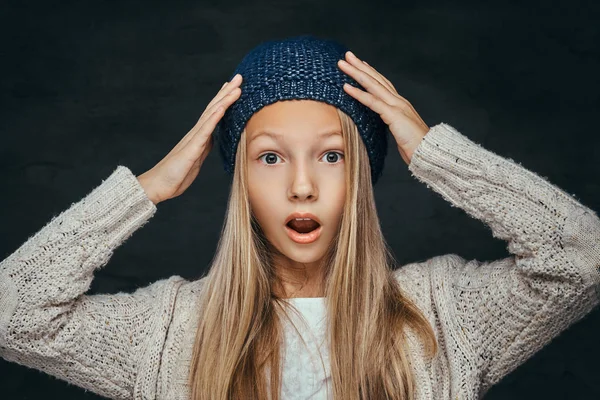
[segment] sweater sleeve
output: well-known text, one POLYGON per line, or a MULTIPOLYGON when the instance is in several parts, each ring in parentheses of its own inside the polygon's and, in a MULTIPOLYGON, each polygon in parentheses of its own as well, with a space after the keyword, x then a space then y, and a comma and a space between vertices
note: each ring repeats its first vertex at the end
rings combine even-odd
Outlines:
POLYGON ((154 215, 156 207, 147 197, 137 179, 127 167, 119 166, 111 175, 85 197, 54 218, 13 253, 0 263, 0 356, 5 359, 43 372, 103 396, 117 399, 154 398, 160 353, 171 316, 171 309, 176 290, 184 278, 176 276, 161 280, 130 293, 85 295, 91 284, 95 270, 107 264, 115 249, 154 215))
POLYGON ((435 301, 440 309, 439 316, 447 331, 475 363, 464 367, 479 380, 482 394, 525 361, 568 327, 582 318, 598 305, 600 297, 600 220, 596 213, 559 188, 510 159, 503 158, 473 142, 445 122, 431 128, 413 154, 409 169, 414 176, 455 206, 464 210, 468 215, 484 222, 491 230, 494 237, 507 241, 507 249, 513 255, 499 260, 482 262, 450 254, 440 268, 431 272, 435 301))

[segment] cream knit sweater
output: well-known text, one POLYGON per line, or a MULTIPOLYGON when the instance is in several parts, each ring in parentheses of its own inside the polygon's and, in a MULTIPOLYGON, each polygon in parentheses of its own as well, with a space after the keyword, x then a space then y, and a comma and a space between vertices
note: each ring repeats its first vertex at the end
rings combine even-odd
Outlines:
MULTIPOLYGON (((596 213, 565 192, 510 159, 503 158, 481 147, 444 122, 431 128, 414 154, 408 170, 418 179, 449 202, 490 227, 494 237, 506 240, 511 256, 491 262, 468 260, 451 253, 401 267, 395 272, 403 288, 429 319, 441 347, 433 362, 425 362, 419 340, 408 333, 412 361, 417 378, 417 399, 476 399, 576 321, 588 314, 600 301, 600 221, 596 213)), ((176 275, 129 293, 86 295, 96 270, 106 265, 116 248, 153 217, 157 207, 147 198, 135 175, 126 167, 120 166, 88 195, 57 216, 0 264, 0 356, 6 360, 32 367, 109 398, 122 399, 188 399, 187 375, 197 323, 195 303, 204 280, 188 281, 176 275)), ((328 376, 289 362, 285 367, 286 398, 304 398, 300 388, 315 389, 328 376), (294 385, 301 378, 311 385, 294 385)), ((300 356, 302 348, 285 345, 300 356)))

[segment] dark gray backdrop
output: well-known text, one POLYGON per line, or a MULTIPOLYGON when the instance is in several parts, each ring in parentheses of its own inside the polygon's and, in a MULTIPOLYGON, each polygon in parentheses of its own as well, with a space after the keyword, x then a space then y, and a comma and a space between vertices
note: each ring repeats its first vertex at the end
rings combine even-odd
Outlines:
MULTIPOLYGON (((261 41, 306 33, 335 38, 350 47, 392 81, 400 93, 410 101, 429 126, 445 121, 488 149, 515 160, 574 195, 587 206, 600 211, 598 114, 600 83, 598 3, 570 1, 437 3, 426 1, 310 1, 257 2, 237 1, 153 2, 4 1, 0 6, 0 186, 0 258, 8 256, 52 217, 83 197, 120 165, 126 165, 138 176, 159 161, 196 122, 203 110, 246 52, 261 41)), ((230 183, 215 147, 205 163, 196 182, 182 196, 160 204, 152 222, 134 235, 97 274, 89 294, 129 291, 174 274, 194 279, 202 274, 214 253, 223 218, 230 183)), ((394 146, 390 146, 384 174, 376 186, 377 201, 385 235, 401 264, 446 253, 457 253, 466 258, 489 260, 507 256, 506 243, 493 238, 489 229, 412 178, 394 146)), ((571 328, 490 391, 485 399, 599 399, 600 314, 597 310, 571 328)), ((90 399, 99 397, 41 373, 0 359, 0 399, 90 399)))

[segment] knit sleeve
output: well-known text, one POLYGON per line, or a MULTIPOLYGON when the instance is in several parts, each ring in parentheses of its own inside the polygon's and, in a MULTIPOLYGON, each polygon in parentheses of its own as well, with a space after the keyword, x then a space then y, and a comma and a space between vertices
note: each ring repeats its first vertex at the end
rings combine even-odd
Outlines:
POLYGON ((54 218, 13 253, 0 263, 0 356, 6 360, 36 369, 98 394, 115 399, 154 398, 159 360, 176 290, 184 279, 177 276, 161 280, 130 293, 85 295, 91 284, 95 270, 107 264, 115 249, 154 215, 156 207, 146 196, 137 179, 127 167, 119 166, 111 175, 85 197, 54 218))
POLYGON ((466 260, 456 254, 448 255, 441 267, 431 271, 434 294, 439 310, 438 314, 447 335, 453 335, 453 342, 459 343, 464 353, 455 357, 467 356, 462 372, 480 381, 482 394, 575 322, 582 318, 598 305, 600 297, 600 220, 595 212, 580 203, 572 196, 510 159, 503 158, 473 142, 445 122, 431 128, 413 154, 409 169, 414 176, 455 206, 464 210, 468 215, 484 222, 491 230, 494 237, 507 241, 507 248, 511 256, 495 261, 466 260))

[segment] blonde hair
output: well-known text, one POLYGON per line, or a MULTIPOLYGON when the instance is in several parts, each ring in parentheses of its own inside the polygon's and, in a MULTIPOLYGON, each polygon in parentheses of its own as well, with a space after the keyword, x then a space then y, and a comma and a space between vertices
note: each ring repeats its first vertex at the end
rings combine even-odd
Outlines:
MULTIPOLYGON (((410 366, 408 347, 404 329, 410 326, 424 344, 426 353, 433 358, 438 348, 434 333, 428 321, 419 310, 403 293, 393 273, 396 265, 383 236, 376 210, 367 152, 355 124, 347 114, 338 109, 345 144, 346 198, 340 228, 324 258, 326 271, 325 294, 327 307, 330 362, 334 399, 414 399, 414 376, 410 366)), ((188 380, 193 400, 216 399, 279 399, 281 378, 280 346, 283 334, 281 320, 290 304, 275 295, 273 288, 278 282, 272 263, 272 249, 251 211, 247 186, 246 133, 244 129, 239 143, 230 195, 221 236, 199 300, 200 319, 196 335, 188 380)))

